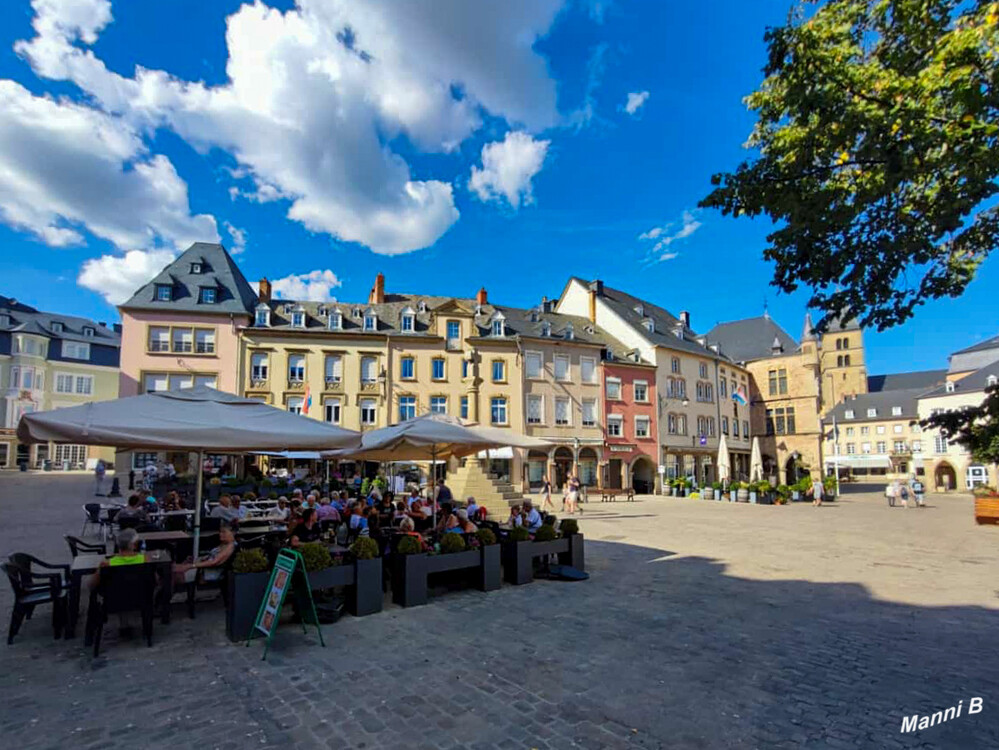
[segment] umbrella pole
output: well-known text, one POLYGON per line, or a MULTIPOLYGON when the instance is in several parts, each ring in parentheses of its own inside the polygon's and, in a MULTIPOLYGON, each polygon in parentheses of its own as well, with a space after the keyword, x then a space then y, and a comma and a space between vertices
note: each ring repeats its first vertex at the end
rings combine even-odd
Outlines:
POLYGON ((193 559, 197 560, 199 553, 199 549, 203 494, 203 467, 204 455, 203 451, 198 451, 197 458, 196 490, 195 511, 193 533, 193 559))
POLYGON ((437 518, 436 518, 438 510, 437 498, 435 490, 436 480, 436 444, 432 444, 431 477, 431 492, 433 499, 433 505, 434 509, 433 514, 433 528, 436 529, 437 522, 437 518))

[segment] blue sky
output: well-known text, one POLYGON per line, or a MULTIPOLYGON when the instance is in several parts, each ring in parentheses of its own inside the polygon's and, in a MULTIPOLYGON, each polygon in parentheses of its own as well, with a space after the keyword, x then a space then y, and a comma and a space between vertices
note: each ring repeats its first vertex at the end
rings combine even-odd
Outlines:
MULTIPOLYGON (((27 0, 0 4, 0 163, 14 167, 0 177, 0 291, 40 307, 112 321, 117 316, 113 303, 193 239, 222 240, 251 281, 266 275, 284 289, 362 300, 380 270, 390 290, 471 296, 484 285, 493 301, 525 307, 559 293, 568 275, 598 278, 676 311, 690 310, 694 329, 768 311, 797 338, 800 334, 806 294, 779 295, 768 284, 772 269, 760 258, 768 224, 695 210, 712 173, 736 167, 753 120, 741 101, 761 80, 764 29, 785 19, 789 0, 709 3, 517 0, 485 9, 472 3, 387 0, 377 4, 314 0, 244 8, 240 3, 181 0, 166 3, 48 0, 40 17, 27 0)), ((948 352, 997 333, 988 295, 999 280, 994 258, 962 298, 929 303, 906 327, 866 335, 870 373, 944 367, 948 352)))

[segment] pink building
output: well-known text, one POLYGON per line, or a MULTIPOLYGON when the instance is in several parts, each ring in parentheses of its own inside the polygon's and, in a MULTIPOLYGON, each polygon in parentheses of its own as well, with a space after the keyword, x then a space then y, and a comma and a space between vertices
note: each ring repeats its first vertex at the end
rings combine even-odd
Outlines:
POLYGON ((603 404, 604 450, 605 461, 601 484, 608 488, 633 487, 637 493, 651 493, 655 490, 658 461, 657 442, 658 429, 657 420, 656 369, 652 364, 621 359, 605 360, 601 366, 604 394, 603 404))

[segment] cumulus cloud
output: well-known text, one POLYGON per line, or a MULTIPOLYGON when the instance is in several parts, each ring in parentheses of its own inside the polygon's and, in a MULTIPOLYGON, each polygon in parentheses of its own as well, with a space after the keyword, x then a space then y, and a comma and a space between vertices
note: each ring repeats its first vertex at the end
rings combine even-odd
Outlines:
POLYGON ((276 298, 301 301, 329 301, 332 297, 331 291, 343 284, 333 271, 327 270, 314 270, 308 273, 288 276, 271 282, 272 293, 276 298))
POLYGON ((482 167, 472 166, 469 187, 482 201, 506 201, 513 209, 533 202, 532 179, 542 168, 550 141, 546 140, 535 140, 527 132, 507 132, 504 140, 487 144, 482 148, 481 155, 482 167))
POLYGON ((671 245, 694 234, 702 225, 693 212, 684 210, 680 221, 668 223, 662 226, 656 226, 639 235, 639 240, 646 242, 655 241, 648 250, 650 258, 654 261, 664 261, 676 258, 678 253, 670 249, 671 245))
POLYGON ((625 112, 630 115, 635 115, 644 105, 650 96, 650 91, 628 92, 626 101, 623 107, 625 112))
POLYGON ((133 250, 121 255, 104 255, 97 258, 88 260, 83 264, 77 280, 80 285, 103 296, 109 304, 115 305, 124 302, 142 286, 176 258, 176 252, 165 249, 148 251, 133 250))
POLYGON ((137 68, 133 79, 113 73, 83 44, 90 44, 111 18, 107 0, 34 0, 36 37, 15 47, 39 75, 77 83, 106 112, 123 118, 138 128, 169 128, 199 149, 221 148, 233 156, 243 177, 230 195, 258 201, 287 201, 287 216, 310 229, 387 254, 404 253, 431 245, 459 218, 449 181, 413 174, 409 164, 387 144, 401 134, 423 152, 451 152, 481 126, 483 111, 536 131, 556 124, 555 85, 533 43, 549 31, 563 0, 521 0, 481 4, 455 0, 392 0, 362 4, 345 0, 299 0, 297 7, 284 12, 259 4, 244 4, 227 19, 228 81, 219 87, 181 80, 164 71, 137 68))

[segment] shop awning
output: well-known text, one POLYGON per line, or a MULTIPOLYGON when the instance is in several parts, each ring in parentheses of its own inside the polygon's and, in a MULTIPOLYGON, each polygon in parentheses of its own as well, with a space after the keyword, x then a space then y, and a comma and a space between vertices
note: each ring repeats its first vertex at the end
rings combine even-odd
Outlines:
POLYGON ((844 468, 880 468, 891 469, 892 467, 890 456, 878 454, 876 455, 866 454, 868 455, 849 455, 834 457, 826 457, 825 462, 826 466, 834 466, 838 465, 844 468))
POLYGON ((513 459, 513 448, 510 446, 504 446, 493 449, 481 451, 476 456, 481 459, 513 459))

